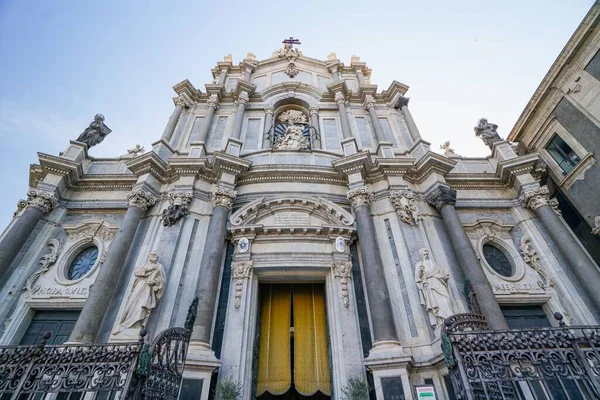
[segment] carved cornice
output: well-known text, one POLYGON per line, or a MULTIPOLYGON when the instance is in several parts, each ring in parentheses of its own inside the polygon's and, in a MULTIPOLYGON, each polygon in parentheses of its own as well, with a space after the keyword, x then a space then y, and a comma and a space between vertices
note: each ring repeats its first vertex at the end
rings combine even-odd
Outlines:
POLYGON ((36 208, 40 210, 45 214, 50 212, 54 209, 58 207, 58 201, 56 197, 53 193, 46 192, 38 190, 29 190, 27 193, 27 200, 20 200, 17 204, 17 209, 13 215, 17 215, 27 208, 30 207, 36 208))
POLYGON ((200 90, 196 89, 191 82, 187 78, 173 86, 173 90, 181 97, 174 99, 175 104, 179 99, 185 102, 184 107, 188 107, 192 106, 194 102, 199 100, 200 90))
POLYGON ((213 193, 212 199, 213 207, 222 206, 227 207, 225 208, 231 209, 232 204, 235 199, 237 192, 233 190, 226 188, 218 186, 214 188, 213 193))
POLYGON ((231 273, 232 279, 236 280, 235 303, 235 307, 236 309, 240 308, 244 281, 250 278, 252 274, 253 267, 252 266, 252 261, 235 261, 231 263, 231 273))
POLYGON ((358 188, 353 189, 347 192, 347 197, 350 201, 353 208, 357 208, 361 206, 368 206, 371 204, 373 196, 372 190, 367 186, 363 186, 358 188))
POLYGON ((140 156, 127 161, 125 163, 129 170, 138 177, 144 174, 148 173, 150 174, 162 183, 168 183, 176 178, 172 172, 173 172, 168 164, 163 161, 155 152, 151 151, 140 156))
POLYGON ((349 298, 348 279, 352 277, 352 261, 333 261, 331 265, 332 273, 335 278, 340 278, 340 286, 344 307, 349 308, 349 298))
POLYGON ((237 177, 248 170, 252 164, 252 162, 223 152, 214 152, 212 161, 211 165, 214 176, 216 176, 218 180, 224 172, 231 174, 237 177))
POLYGON ((549 205, 549 190, 547 186, 543 186, 534 189, 524 190, 519 199, 522 206, 534 210, 544 205, 549 205))
POLYGON ((453 188, 441 185, 439 185, 426 197, 427 203, 435 207, 439 212, 443 206, 448 205, 454 206, 456 203, 456 198, 457 192, 453 188))
POLYGON ((140 208, 144 211, 151 207, 155 204, 156 200, 148 193, 140 189, 136 189, 126 195, 126 198, 128 207, 136 207, 140 208))

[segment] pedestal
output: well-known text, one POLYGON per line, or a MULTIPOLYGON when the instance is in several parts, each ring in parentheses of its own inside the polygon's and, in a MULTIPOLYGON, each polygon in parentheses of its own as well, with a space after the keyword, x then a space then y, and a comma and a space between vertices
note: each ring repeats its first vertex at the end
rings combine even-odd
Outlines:
POLYGON ((345 156, 349 156, 357 153, 358 151, 358 147, 355 138, 349 138, 341 141, 342 146, 344 153, 345 156))
POLYGON ((394 158, 393 146, 392 143, 386 142, 380 142, 377 148, 377 153, 380 157, 385 158, 394 158))
POLYGON ((158 155, 163 161, 168 162, 168 159, 174 154, 174 150, 171 147, 168 142, 161 138, 161 139, 153 143, 152 144, 153 148, 152 151, 158 155))
POLYGON ((204 156, 208 153, 206 153, 205 143, 202 141, 194 141, 196 142, 191 142, 190 145, 189 158, 199 158, 204 156))
POLYGON ((364 364, 373 374, 376 397, 379 400, 383 400, 391 397, 385 397, 386 391, 393 391, 396 395, 399 384, 401 384, 403 393, 405 399, 413 399, 412 388, 408 376, 407 366, 412 361, 412 357, 403 352, 399 342, 395 341, 381 341, 375 343, 368 357, 364 360, 364 364))
POLYGON ((70 141, 70 144, 66 150, 62 154, 61 152, 61 157, 78 162, 80 162, 87 158, 87 152, 88 148, 87 144, 81 142, 75 141, 70 141))
POLYGON ((240 139, 229 138, 225 149, 225 153, 235 156, 239 156, 240 154, 243 143, 240 139))

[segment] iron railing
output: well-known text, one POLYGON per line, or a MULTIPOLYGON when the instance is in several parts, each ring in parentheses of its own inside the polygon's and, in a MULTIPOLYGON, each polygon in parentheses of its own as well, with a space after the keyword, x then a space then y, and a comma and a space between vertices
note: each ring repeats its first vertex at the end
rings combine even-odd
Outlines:
POLYGON ((142 329, 139 342, 111 344, 85 345, 45 345, 46 341, 50 338, 50 334, 46 333, 41 344, 34 346, 0 346, 0 400, 43 400, 46 394, 56 394, 56 400, 109 400, 128 399, 153 400, 158 399, 175 400, 178 396, 183 374, 188 346, 196 314, 198 301, 196 297, 190 307, 184 328, 170 328, 158 335, 151 345, 145 342, 146 331, 142 329))
POLYGON ((447 319, 442 333, 442 347, 457 398, 463 400, 488 399, 528 399, 577 400, 600 399, 600 326, 566 326, 560 314, 556 312, 555 316, 560 326, 555 328, 489 330, 484 317, 476 314, 458 314, 447 319))

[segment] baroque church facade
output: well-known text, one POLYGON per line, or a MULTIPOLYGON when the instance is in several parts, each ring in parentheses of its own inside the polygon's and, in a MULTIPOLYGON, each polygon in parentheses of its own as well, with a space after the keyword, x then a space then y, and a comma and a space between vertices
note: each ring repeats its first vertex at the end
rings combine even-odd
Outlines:
POLYGON ((559 311, 569 325, 596 325, 600 319, 599 268, 570 230, 540 179, 543 167, 536 151, 518 155, 516 147, 499 136, 493 123, 480 118, 472 140, 482 139, 490 148, 490 155, 481 159, 459 156, 445 143, 443 155, 433 152, 410 114, 407 85, 396 81, 383 90, 370 81, 371 69, 356 56, 346 65, 332 53, 324 60, 306 57, 291 39, 270 57, 259 61, 251 52, 237 65, 229 55, 212 70, 214 81, 199 90, 187 80, 175 85, 174 110, 161 136, 147 153, 137 146, 121 157, 90 158, 88 148, 111 136, 102 114, 61 155, 39 154, 39 163, 30 167, 30 188, 0 240, 0 345, 31 345, 47 339, 50 343, 135 343, 143 328, 151 339, 169 327, 183 326, 189 306, 197 296, 197 312, 187 354, 180 399, 210 399, 218 382, 231 381, 239 384, 242 399, 343 398, 353 380, 368 382, 376 399, 414 399, 420 389, 433 391, 437 399, 455 399, 442 348, 444 321, 453 314, 482 313, 491 329, 558 326, 553 314, 559 311))

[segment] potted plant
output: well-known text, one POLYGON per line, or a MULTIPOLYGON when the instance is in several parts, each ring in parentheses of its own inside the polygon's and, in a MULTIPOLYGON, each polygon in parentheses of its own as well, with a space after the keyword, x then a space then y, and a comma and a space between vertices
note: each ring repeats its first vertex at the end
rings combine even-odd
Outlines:
POLYGON ((344 400, 369 400, 369 396, 370 388, 366 380, 360 377, 355 378, 349 378, 346 385, 342 389, 343 396, 344 400))

